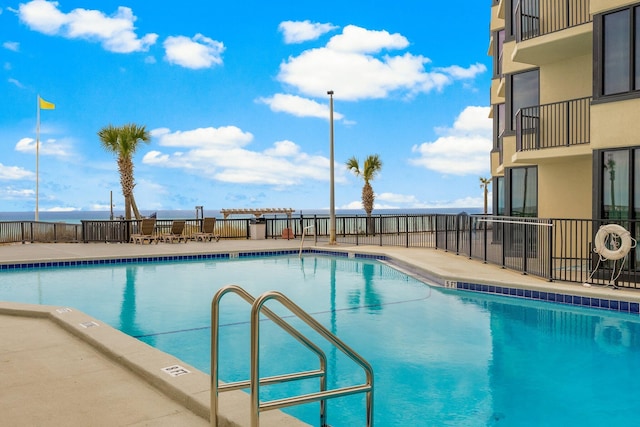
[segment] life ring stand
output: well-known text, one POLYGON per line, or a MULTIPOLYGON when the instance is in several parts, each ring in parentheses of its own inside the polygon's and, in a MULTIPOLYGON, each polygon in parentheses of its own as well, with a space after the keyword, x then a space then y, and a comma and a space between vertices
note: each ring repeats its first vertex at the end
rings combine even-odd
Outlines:
POLYGON ((602 259, 615 260, 624 258, 634 246, 635 241, 631 237, 630 232, 623 227, 617 224, 607 224, 600 227, 595 237, 594 244, 594 252, 598 253, 602 259), (621 244, 617 249, 609 249, 605 243, 607 239, 616 235, 620 240, 621 244))

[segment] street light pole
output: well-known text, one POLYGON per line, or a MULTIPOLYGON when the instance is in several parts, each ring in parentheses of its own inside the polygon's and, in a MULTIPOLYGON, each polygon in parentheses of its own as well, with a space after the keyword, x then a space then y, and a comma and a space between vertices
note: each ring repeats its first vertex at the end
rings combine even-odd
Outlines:
POLYGON ((331 90, 326 93, 330 96, 330 212, 329 245, 336 245, 336 228, 335 205, 334 182, 334 130, 333 107, 333 96, 334 92, 331 90))

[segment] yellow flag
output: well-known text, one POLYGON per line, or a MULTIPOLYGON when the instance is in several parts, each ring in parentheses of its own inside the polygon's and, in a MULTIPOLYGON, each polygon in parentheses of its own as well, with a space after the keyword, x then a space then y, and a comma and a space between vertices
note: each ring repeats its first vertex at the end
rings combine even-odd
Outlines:
POLYGON ((55 104, 48 102, 43 99, 39 97, 39 105, 41 109, 55 109, 55 104))

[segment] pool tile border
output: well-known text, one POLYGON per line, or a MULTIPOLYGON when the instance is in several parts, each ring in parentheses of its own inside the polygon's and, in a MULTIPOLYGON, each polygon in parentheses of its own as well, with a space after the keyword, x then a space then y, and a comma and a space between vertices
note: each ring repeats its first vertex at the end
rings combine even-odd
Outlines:
MULTIPOLYGON (((455 282, 455 286, 443 286, 464 291, 470 291, 525 299, 607 310, 633 314, 640 314, 640 303, 620 300, 591 297, 561 293, 493 285, 464 282, 455 282)), ((179 261, 263 257, 289 255, 298 255, 300 250, 287 250, 249 251, 222 253, 151 256, 123 258, 50 261, 8 264, 0 264, 0 272, 27 269, 124 264, 179 261)), ((303 249, 302 254, 308 254, 360 259, 370 259, 382 261, 391 261, 387 255, 315 249, 303 249)))
MULTIPOLYGON (((182 261, 237 258, 262 257, 289 255, 296 255, 301 252, 298 250, 270 250, 268 251, 245 251, 225 253, 170 255, 119 258, 101 259, 88 259, 34 262, 9 264, 0 264, 0 271, 30 269, 85 266, 143 263, 149 263, 173 261, 182 261)), ((302 254, 309 254, 342 257, 346 257, 353 256, 354 258, 384 260, 388 260, 388 257, 384 255, 351 253, 339 251, 322 250, 314 249, 303 249, 302 254)))
POLYGON ((573 295, 565 293, 544 291, 493 285, 482 284, 463 282, 457 282, 452 288, 459 290, 477 292, 517 298, 570 305, 590 308, 594 308, 632 314, 640 314, 640 303, 604 298, 573 295))

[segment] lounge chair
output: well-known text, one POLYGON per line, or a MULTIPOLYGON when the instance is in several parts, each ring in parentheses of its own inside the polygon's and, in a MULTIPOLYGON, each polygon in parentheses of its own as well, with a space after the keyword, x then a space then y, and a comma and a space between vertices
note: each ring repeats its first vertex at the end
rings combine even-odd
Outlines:
POLYGON ((148 241, 150 245, 154 240, 157 245, 157 237, 155 234, 155 230, 156 218, 149 218, 147 219, 143 219, 139 226, 139 233, 132 234, 130 238, 130 242, 144 244, 145 241, 148 241))
POLYGON ((197 241, 211 241, 215 238, 216 242, 218 242, 220 238, 220 234, 215 234, 214 230, 216 221, 216 218, 210 217, 203 219, 202 231, 193 234, 192 237, 197 241))
POLYGON ((174 220, 172 222, 171 229, 168 233, 164 233, 159 236, 158 240, 165 242, 173 243, 176 239, 179 243, 182 239, 187 244, 187 238, 183 234, 185 226, 185 220, 174 220))

